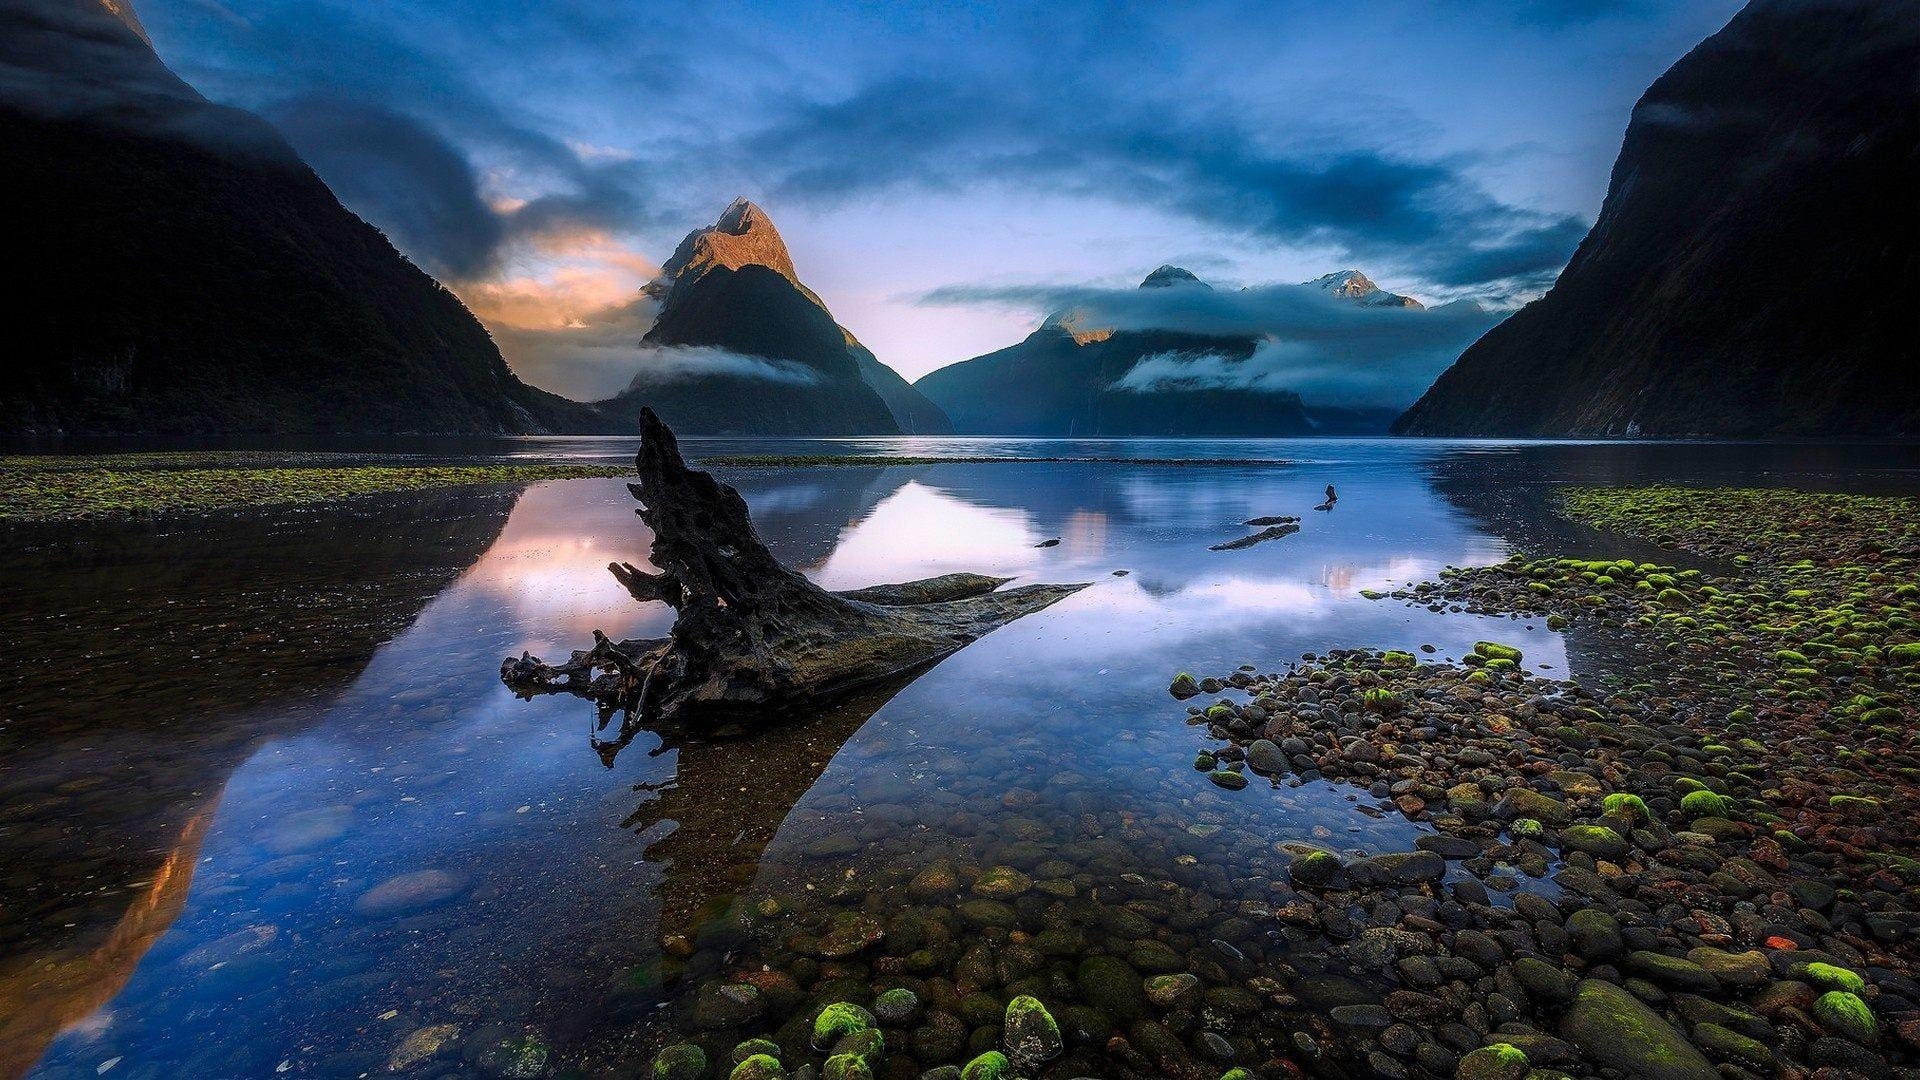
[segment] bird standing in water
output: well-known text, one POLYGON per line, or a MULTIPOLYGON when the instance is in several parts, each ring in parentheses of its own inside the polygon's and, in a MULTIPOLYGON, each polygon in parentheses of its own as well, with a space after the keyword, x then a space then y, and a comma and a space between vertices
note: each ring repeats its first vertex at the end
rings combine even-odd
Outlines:
POLYGON ((1330 511, 1337 501, 1337 495, 1334 486, 1330 484, 1325 489, 1326 500, 1322 504, 1316 507, 1316 510, 1325 511, 1330 511))

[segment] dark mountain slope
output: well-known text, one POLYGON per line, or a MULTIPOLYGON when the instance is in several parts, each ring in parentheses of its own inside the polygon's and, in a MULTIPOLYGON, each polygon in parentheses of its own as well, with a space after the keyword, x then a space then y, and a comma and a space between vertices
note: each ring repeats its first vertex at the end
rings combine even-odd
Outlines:
POLYGON ((504 362, 484 329, 453 295, 399 254, 378 231, 347 211, 269 126, 248 113, 211 104, 167 70, 136 29, 96 0, 7 0, 0 4, 0 212, 6 215, 10 257, 24 274, 9 298, 14 334, 7 380, 0 384, 0 432, 524 432, 592 424, 587 409, 520 383, 504 362))
POLYGON ((599 405, 607 415, 636 422, 641 407, 650 405, 676 430, 694 433, 743 433, 792 435, 895 434, 907 431, 942 433, 950 430, 943 415, 839 326, 819 298, 799 282, 784 243, 764 211, 743 199, 734 202, 714 225, 688 234, 648 291, 662 300, 661 312, 641 343, 657 350, 624 393, 599 405))
POLYGON ((1920 435, 1920 129, 1920 0, 1756 0, 1655 82, 1635 108, 1600 217, 1551 291, 1486 334, 1395 424, 1397 432, 1426 435, 1703 435, 1736 437, 1920 435))
POLYGON ((929 373, 915 385, 946 412, 958 433, 1050 437, 1219 435, 1226 436, 1305 434, 1315 430, 1296 394, 1214 389, 1139 393, 1116 390, 1113 386, 1144 357, 1167 353, 1216 355, 1228 360, 1244 360, 1253 353, 1254 341, 1160 331, 1127 331, 1078 335, 1060 320, 1052 319, 1019 344, 929 373))
MULTIPOLYGON (((1049 436, 1276 436, 1383 432, 1394 413, 1384 408, 1306 406, 1297 392, 1255 386, 1183 385, 1177 380, 1141 386, 1122 383, 1142 362, 1156 357, 1205 358, 1228 370, 1252 357, 1261 342, 1252 336, 1221 336, 1174 330, 1110 330, 1082 311, 1068 310, 1052 314, 1036 332, 1015 345, 932 372, 914 384, 950 416, 956 431, 965 434, 1049 436)), ((1420 307, 1414 300, 1382 292, 1355 270, 1307 284, 1365 306, 1420 307)), ((1183 268, 1162 265, 1141 281, 1139 289, 1212 290, 1208 285, 1183 268)))

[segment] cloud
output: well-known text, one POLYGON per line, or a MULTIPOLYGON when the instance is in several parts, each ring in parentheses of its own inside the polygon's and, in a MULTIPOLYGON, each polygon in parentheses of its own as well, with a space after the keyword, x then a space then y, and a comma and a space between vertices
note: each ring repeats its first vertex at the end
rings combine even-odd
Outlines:
POLYGON ((480 176, 465 156, 424 122, 378 105, 305 96, 271 108, 266 116, 284 133, 342 201, 376 222, 410 256, 441 278, 466 279, 491 273, 508 234, 508 215, 499 214, 482 196, 480 176))
POLYGON ((1435 284, 1544 287, 1565 263, 1587 227, 1577 218, 1502 203, 1469 175, 1464 160, 1427 158, 1352 143, 1349 138, 1304 125, 1293 135, 1187 102, 1098 100, 1098 108, 1068 107, 1096 93, 1066 82, 1042 86, 909 75, 874 81, 837 100, 800 105, 739 144, 740 155, 758 163, 772 191, 784 198, 833 202, 900 185, 940 190, 995 183, 1152 206, 1229 234, 1307 247, 1327 247, 1435 284))
POLYGON ((1269 285, 1243 289, 1117 289, 1033 286, 950 286, 927 293, 921 302, 939 305, 988 305, 1034 312, 1074 309, 1088 325, 1127 331, 1168 331, 1258 342, 1245 360, 1198 350, 1167 352, 1144 357, 1117 380, 1114 389, 1141 393, 1185 389, 1238 389, 1297 392, 1312 405, 1403 406, 1411 402, 1462 351, 1502 317, 1473 303, 1454 303, 1426 310, 1360 305, 1299 285, 1269 285))
POLYGON ((487 321, 502 352, 517 373, 538 386, 580 400, 599 400, 615 395, 628 386, 647 359, 639 341, 654 320, 655 306, 643 298, 586 313, 561 326, 520 327, 487 316, 484 301, 474 301, 475 310, 487 321))
POLYGON ((806 384, 817 381, 817 374, 803 364, 742 354, 707 346, 661 346, 640 345, 634 351, 640 367, 632 382, 636 387, 718 375, 727 375, 785 383, 806 384))

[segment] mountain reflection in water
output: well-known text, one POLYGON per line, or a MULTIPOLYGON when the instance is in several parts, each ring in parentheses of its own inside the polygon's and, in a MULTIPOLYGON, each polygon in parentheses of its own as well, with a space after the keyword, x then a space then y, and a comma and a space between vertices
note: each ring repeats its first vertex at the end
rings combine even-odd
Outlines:
MULTIPOLYGON (((467 1075, 504 1039, 536 1039, 560 1065, 591 1071, 643 1060, 652 1027, 701 975, 763 947, 742 925, 775 908, 804 919, 811 897, 892 888, 934 858, 978 859, 1034 843, 1099 875, 1121 867, 1156 875, 1162 851, 1232 866, 1231 835, 1359 849, 1407 845, 1415 827, 1339 785, 1221 792, 1188 767, 1202 740, 1164 690, 1172 672, 1284 667, 1305 653, 1365 644, 1459 655, 1484 636, 1521 644, 1531 665, 1567 669, 1567 644, 1541 627, 1362 600, 1359 589, 1396 587, 1454 564, 1502 559, 1512 538, 1548 537, 1540 486, 1565 479, 1755 476, 1823 484, 1756 450, 1553 448, 1330 441, 1259 447, 1296 465, 1172 468, 1082 463, 730 469, 774 553, 836 590, 962 570, 1099 585, 992 634, 914 680, 793 725, 729 736, 643 731, 605 768, 592 749, 593 708, 570 697, 517 701, 496 678, 502 655, 562 655, 593 629, 631 638, 665 630, 667 608, 633 603, 603 569, 613 559, 643 562, 648 539, 619 480, 543 482, 518 495, 453 495, 176 530, 36 533, 0 583, 21 602, 0 615, 18 648, 0 742, 0 1074, 79 1077, 257 1076, 355 1076, 381 1070, 411 1032, 450 1029, 439 1072, 467 1075), (1236 552, 1208 551, 1253 516, 1304 513, 1333 482, 1342 500, 1295 535, 1236 552)), ((1898 486, 1905 477, 1865 450, 1820 468, 1898 486)), ((610 442, 566 445, 574 459, 626 453, 610 442)), ((1219 443, 1205 457, 1257 456, 1219 443)))

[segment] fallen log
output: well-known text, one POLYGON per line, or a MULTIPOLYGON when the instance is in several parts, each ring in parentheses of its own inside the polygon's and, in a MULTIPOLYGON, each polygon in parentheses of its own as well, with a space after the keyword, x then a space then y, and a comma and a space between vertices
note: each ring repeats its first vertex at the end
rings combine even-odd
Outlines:
POLYGON ((1234 540, 1213 545, 1208 550, 1216 551, 1241 550, 1269 540, 1281 538, 1300 531, 1300 525, 1289 523, 1267 527, 1258 532, 1234 540))
POLYGON ((642 409, 637 484, 628 484, 654 537, 649 558, 655 570, 614 562, 608 569, 639 602, 667 602, 678 614, 667 638, 615 642, 595 630, 593 647, 552 666, 526 653, 502 662, 501 679, 521 696, 565 691, 598 703, 603 727, 615 710, 626 712, 622 727, 707 713, 769 715, 810 706, 930 665, 1000 626, 1053 604, 1086 584, 1031 585, 999 592, 1006 579, 961 573, 840 593, 826 591, 775 559, 754 531, 746 503, 732 487, 686 465, 673 434, 650 409, 642 409))

